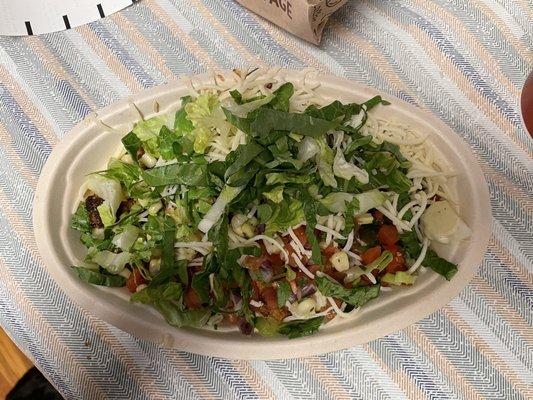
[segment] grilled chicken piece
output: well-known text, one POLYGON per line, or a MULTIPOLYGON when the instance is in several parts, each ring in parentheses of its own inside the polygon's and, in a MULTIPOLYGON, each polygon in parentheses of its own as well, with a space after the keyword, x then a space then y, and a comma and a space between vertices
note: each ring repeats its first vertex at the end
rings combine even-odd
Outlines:
POLYGON ((87 197, 85 202, 85 206, 89 217, 89 221, 92 228, 103 228, 104 226, 100 217, 97 207, 101 205, 105 201, 96 195, 92 195, 87 197))

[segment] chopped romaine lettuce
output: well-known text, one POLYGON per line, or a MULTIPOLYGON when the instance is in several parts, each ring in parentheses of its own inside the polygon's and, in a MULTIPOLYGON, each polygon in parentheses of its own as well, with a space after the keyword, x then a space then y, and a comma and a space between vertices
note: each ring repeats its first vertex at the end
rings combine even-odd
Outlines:
MULTIPOLYGON (((106 170, 89 175, 85 197, 72 217, 71 226, 81 232, 80 240, 89 249, 85 262, 74 270, 81 280, 98 285, 126 286, 132 294, 131 301, 151 305, 173 326, 216 326, 226 320, 234 321, 245 335, 255 330, 264 336, 284 335, 293 338, 315 333, 329 318, 324 312, 334 300, 346 313, 378 296, 381 285, 411 285, 417 277, 406 272, 386 273, 421 263, 449 279, 458 271, 455 265, 439 257, 424 243, 425 257, 421 260, 422 247, 414 231, 401 234, 399 238, 383 234, 391 230, 391 221, 404 231, 396 217, 399 211, 414 200, 423 206, 413 187, 411 164, 403 155, 400 146, 389 142, 365 127, 371 109, 385 102, 378 96, 362 104, 333 102, 322 107, 304 102, 308 95, 299 91, 295 102, 293 83, 269 82, 258 88, 248 86, 250 78, 242 76, 246 92, 202 90, 196 95, 183 97, 175 116, 159 116, 139 122, 122 140, 124 148, 119 159, 110 159, 106 170), (331 261, 343 256, 346 260, 346 276, 338 276, 331 261)), ((415 207, 403 214, 405 221, 420 216, 415 207)), ((423 232, 429 232, 428 218, 423 218, 423 232)), ((423 181, 417 190, 430 191, 423 181)))

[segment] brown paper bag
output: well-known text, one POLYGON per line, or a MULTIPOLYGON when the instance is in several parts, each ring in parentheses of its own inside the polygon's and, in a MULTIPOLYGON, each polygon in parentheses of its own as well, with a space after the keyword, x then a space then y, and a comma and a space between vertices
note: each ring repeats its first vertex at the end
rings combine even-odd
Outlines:
POLYGON ((346 0, 236 0, 241 4, 247 8, 299 37, 316 44, 320 43, 323 29, 330 15, 348 1, 346 0))

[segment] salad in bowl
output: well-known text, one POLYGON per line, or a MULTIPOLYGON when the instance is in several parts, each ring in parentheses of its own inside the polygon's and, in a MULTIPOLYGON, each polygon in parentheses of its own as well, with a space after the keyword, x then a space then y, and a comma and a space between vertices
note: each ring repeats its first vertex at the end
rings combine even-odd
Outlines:
POLYGON ((80 279, 91 284, 113 287, 131 293, 130 301, 154 306, 170 325, 225 329, 236 326, 244 335, 283 336, 294 338, 312 334, 322 327, 343 319, 356 318, 360 309, 385 291, 399 291, 416 284, 419 271, 426 267, 450 281, 457 271, 457 265, 438 256, 431 243, 449 244, 469 238, 470 231, 457 212, 448 181, 455 173, 422 134, 388 119, 373 117, 373 110, 390 104, 378 95, 359 105, 323 97, 309 83, 283 81, 264 70, 236 71, 230 77, 215 74, 214 84, 190 84, 190 95, 180 99, 178 111, 139 121, 122 139, 122 147, 103 170, 90 174, 81 189, 82 197, 70 223, 88 250, 84 262, 73 267, 80 279))

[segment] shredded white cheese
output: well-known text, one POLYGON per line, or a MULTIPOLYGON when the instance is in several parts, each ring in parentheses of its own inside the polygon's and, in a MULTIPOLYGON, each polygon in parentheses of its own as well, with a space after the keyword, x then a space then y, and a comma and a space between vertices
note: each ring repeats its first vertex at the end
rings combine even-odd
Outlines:
POLYGON ((259 307, 263 306, 264 303, 260 301, 250 300, 249 304, 252 306, 256 307, 260 308, 259 307))
POLYGON ((396 227, 400 233, 404 231, 409 231, 411 230, 407 222, 403 221, 399 219, 382 206, 379 206, 375 208, 380 211, 382 213, 388 218, 389 218, 396 227))
POLYGON ((414 264, 409 268, 408 273, 411 274, 415 272, 421 265, 426 255, 427 250, 429 245, 429 239, 425 237, 422 244, 422 248, 420 254, 414 264))
POLYGON ((305 320, 319 317, 328 315, 333 309, 331 306, 330 308, 318 313, 311 314, 307 316, 296 316, 292 315, 287 317, 283 319, 283 322, 288 322, 296 320, 305 320))
POLYGON ((343 240, 347 238, 345 237, 333 229, 332 229, 320 224, 316 224, 315 227, 317 229, 331 235, 332 237, 343 240))
POLYGON ((426 209, 427 205, 427 197, 425 193, 423 192, 418 192, 417 195, 418 195, 419 203, 419 208, 417 212, 415 213, 413 217, 409 223, 409 227, 412 228, 418 221, 426 209))
POLYGON ((353 244, 354 238, 354 231, 351 231, 348 236, 347 239, 345 246, 343 247, 343 251, 347 252, 350 251, 351 248, 353 244))
POLYGON ((309 271, 303 264, 301 260, 298 258, 296 254, 293 254, 293 258, 297 265, 300 270, 310 278, 313 279, 315 278, 314 274, 309 271))
POLYGON ((348 313, 345 312, 340 309, 337 305, 335 301, 332 297, 327 297, 328 302, 330 303, 332 307, 330 307, 334 310, 338 317, 343 318, 347 318, 351 317, 356 314, 359 310, 359 308, 355 308, 355 309, 348 313))
POLYGON ((308 250, 306 250, 304 246, 294 232, 292 228, 289 227, 288 232, 289 235, 291 236, 292 240, 297 247, 298 249, 294 248, 299 253, 300 259, 302 255, 307 255, 305 256, 310 257, 312 253, 308 250))
POLYGON ((283 255, 286 262, 290 259, 289 258, 287 251, 285 249, 279 242, 272 238, 265 235, 256 235, 250 239, 245 242, 246 243, 250 243, 255 242, 259 240, 267 241, 268 242, 274 246, 278 248, 283 255))
POLYGON ((212 247, 212 242, 207 242, 199 241, 201 242, 196 241, 193 241, 189 242, 175 242, 175 247, 178 248, 193 246, 202 247, 212 247))
POLYGON ((297 256, 301 259, 302 255, 299 248, 295 242, 293 241, 295 240, 291 240, 290 245, 294 250, 297 256))

